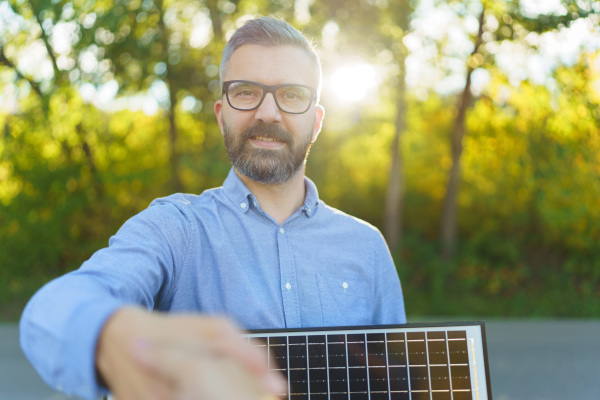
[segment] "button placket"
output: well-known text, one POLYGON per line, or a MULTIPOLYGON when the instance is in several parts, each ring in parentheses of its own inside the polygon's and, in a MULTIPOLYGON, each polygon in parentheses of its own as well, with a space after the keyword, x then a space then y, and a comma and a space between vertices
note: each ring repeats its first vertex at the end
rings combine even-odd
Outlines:
POLYGON ((292 248, 288 242, 289 236, 284 228, 280 226, 277 230, 277 238, 279 253, 279 261, 282 296, 285 322, 286 327, 297 327, 301 325, 299 303, 295 272, 296 268, 292 248))

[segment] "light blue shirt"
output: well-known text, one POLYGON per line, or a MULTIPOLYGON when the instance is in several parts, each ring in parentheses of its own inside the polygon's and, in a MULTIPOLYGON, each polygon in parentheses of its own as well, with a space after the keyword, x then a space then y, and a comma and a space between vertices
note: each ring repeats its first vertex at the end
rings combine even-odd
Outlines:
POLYGON ((328 206, 320 200, 314 184, 305 178, 306 194, 304 205, 280 225, 262 210, 256 200, 232 169, 222 187, 209 190, 200 195, 178 194, 153 201, 149 207, 126 222, 110 240, 108 247, 98 251, 78 269, 48 283, 28 303, 20 323, 21 347, 47 384, 65 393, 91 399, 104 392, 97 382, 94 357, 97 338, 104 323, 119 307, 134 304, 153 310, 227 315, 245 329, 289 328, 406 323, 401 285, 387 247, 379 231, 372 226, 328 206))

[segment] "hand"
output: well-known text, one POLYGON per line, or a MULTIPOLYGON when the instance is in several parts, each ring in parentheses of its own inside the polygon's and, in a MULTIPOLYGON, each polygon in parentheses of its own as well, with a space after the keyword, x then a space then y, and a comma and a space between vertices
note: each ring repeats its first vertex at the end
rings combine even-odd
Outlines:
POLYGON ((263 400, 288 390, 283 378, 268 371, 266 355, 240 337, 241 332, 230 321, 220 318, 195 315, 170 315, 158 313, 149 314, 145 309, 125 308, 116 312, 108 321, 100 334, 96 356, 96 366, 101 377, 118 400, 156 399, 161 400, 263 400))

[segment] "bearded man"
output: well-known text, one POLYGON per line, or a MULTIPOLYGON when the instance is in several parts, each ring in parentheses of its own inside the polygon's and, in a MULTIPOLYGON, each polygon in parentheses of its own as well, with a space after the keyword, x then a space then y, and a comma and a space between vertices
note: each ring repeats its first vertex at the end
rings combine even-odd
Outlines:
POLYGON ((406 323, 401 285, 387 247, 377 228, 332 208, 319 199, 315 185, 304 175, 306 158, 321 129, 325 109, 318 104, 321 81, 320 63, 315 51, 303 35, 281 19, 260 18, 247 23, 235 32, 224 50, 220 73, 223 97, 213 107, 233 166, 222 187, 208 190, 199 195, 177 194, 153 201, 149 207, 126 222, 110 240, 108 247, 97 252, 78 269, 49 283, 34 296, 25 309, 21 322, 21 343, 24 351, 45 381, 57 390, 91 399, 110 391, 119 399, 176 399, 257 400, 269 394, 286 394, 281 379, 266 370, 265 356, 239 337, 240 329, 295 328, 406 323))

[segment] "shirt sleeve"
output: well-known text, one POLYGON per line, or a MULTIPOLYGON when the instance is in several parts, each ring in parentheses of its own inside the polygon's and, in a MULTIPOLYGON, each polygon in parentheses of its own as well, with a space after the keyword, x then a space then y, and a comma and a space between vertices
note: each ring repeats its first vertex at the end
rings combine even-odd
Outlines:
POLYGON ((392 258, 383 236, 379 232, 379 239, 374 246, 373 267, 375 274, 375 293, 374 324, 378 325, 385 324, 402 324, 407 322, 406 319, 403 294, 398 274, 392 258))
POLYGON ((152 309, 170 296, 172 285, 177 276, 177 268, 185 263, 188 248, 190 229, 188 220, 178 207, 169 202, 158 202, 126 222, 109 241, 109 246, 97 252, 77 270, 51 281, 39 290, 27 304, 20 321, 20 339, 22 350, 45 382, 59 391, 86 399, 93 399, 107 392, 99 385, 95 367, 95 353, 99 333, 110 316, 125 305, 136 305, 152 309))

